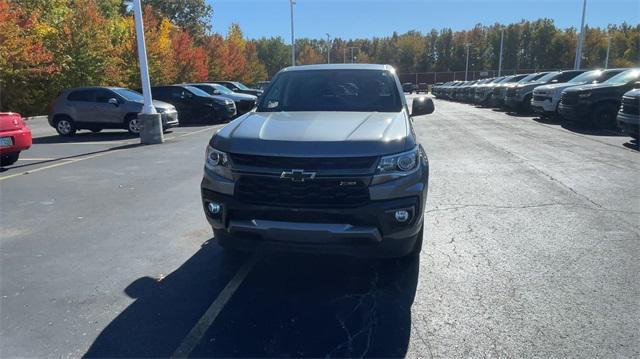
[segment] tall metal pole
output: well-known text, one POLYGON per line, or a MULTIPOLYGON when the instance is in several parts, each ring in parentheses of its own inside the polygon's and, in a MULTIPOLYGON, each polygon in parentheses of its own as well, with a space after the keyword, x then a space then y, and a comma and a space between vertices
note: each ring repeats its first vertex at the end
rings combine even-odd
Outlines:
POLYGON ((353 53, 354 47, 349 48, 351 49, 351 63, 355 62, 354 61, 354 51, 353 53))
POLYGON ((327 64, 330 64, 330 57, 331 49, 330 34, 328 33, 326 33, 327 39, 327 64))
POLYGON ((583 0, 583 4, 581 24, 580 34, 579 34, 577 47, 576 49, 576 53, 574 69, 579 70, 581 66, 582 49, 584 40, 584 29, 586 10, 587 0, 583 0))
POLYGON ((606 54, 604 68, 606 69, 608 68, 609 58, 611 42, 611 37, 609 33, 608 35, 608 42, 606 54))
POLYGON ((296 65, 295 44, 294 27, 294 10, 295 0, 290 0, 291 26, 291 65, 294 66, 296 65))
POLYGON ((133 5, 137 44, 140 71, 143 97, 143 107, 141 113, 138 114, 135 120, 131 119, 127 124, 129 130, 138 130, 141 144, 158 144, 164 142, 161 114, 158 114, 153 104, 152 99, 148 69, 146 48, 145 44, 143 20, 142 15, 141 0, 134 0, 133 5))
POLYGON ((465 81, 467 81, 468 75, 469 56, 469 44, 467 44, 466 58, 465 75, 465 81))
POLYGON ((347 48, 343 48, 343 63, 346 63, 346 54, 347 48))
POLYGON ((134 17, 137 42, 137 46, 141 76, 142 87, 142 91, 144 99, 142 113, 145 114, 156 114, 156 109, 152 104, 152 100, 150 86, 145 42, 144 35, 144 30, 142 16, 141 4, 140 0, 134 0, 133 3, 134 17))
POLYGON ((503 55, 503 49, 504 33, 504 29, 502 29, 501 34, 500 47, 499 64, 498 73, 498 77, 501 76, 502 67, 503 55))

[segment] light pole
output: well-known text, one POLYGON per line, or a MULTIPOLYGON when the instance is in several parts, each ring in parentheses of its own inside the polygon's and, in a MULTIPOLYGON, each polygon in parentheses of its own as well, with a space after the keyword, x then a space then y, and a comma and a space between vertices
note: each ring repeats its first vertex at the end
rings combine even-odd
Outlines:
POLYGON ((610 32, 608 32, 608 37, 607 35, 608 42, 606 54, 604 68, 607 69, 608 69, 609 55, 610 54, 611 40, 610 32))
POLYGON ((345 48, 347 47, 343 48, 343 63, 346 63, 346 54, 347 48, 345 48))
POLYGON ((152 101, 145 43, 144 36, 144 27, 142 17, 141 0, 133 0, 133 5, 137 44, 143 95, 144 100, 142 111, 138 116, 137 126, 140 130, 140 140, 142 144, 154 144, 163 142, 163 135, 161 115, 157 113, 152 101))
POLYGON ((583 0, 583 4, 581 24, 580 34, 579 34, 575 60, 574 69, 579 70, 581 66, 582 49, 584 40, 584 27, 586 11, 587 0, 583 0))
POLYGON ((291 47, 292 45, 291 52, 291 65, 294 66, 296 65, 295 46, 294 25, 294 5, 296 4, 296 0, 290 0, 290 4, 291 24, 291 47))
POLYGON ((466 58, 465 75, 465 81, 467 81, 468 75, 469 56, 469 44, 467 44, 466 47, 466 58))
POLYGON ((330 64, 330 59, 331 47, 330 34, 328 33, 326 33, 327 39, 327 64, 330 64))
POLYGON ((498 77, 501 76, 502 67, 503 53, 503 46, 504 34, 504 30, 503 28, 501 32, 500 49, 499 62, 498 77))

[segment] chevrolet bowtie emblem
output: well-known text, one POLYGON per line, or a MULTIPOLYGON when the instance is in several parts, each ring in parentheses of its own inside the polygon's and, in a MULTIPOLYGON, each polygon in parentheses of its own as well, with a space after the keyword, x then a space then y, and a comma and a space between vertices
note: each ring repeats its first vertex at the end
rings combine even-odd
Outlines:
POLYGON ((306 180, 314 179, 316 175, 316 172, 305 172, 304 170, 300 169, 293 169, 290 171, 283 171, 281 174, 280 178, 285 178, 290 179, 294 182, 303 182, 306 180))

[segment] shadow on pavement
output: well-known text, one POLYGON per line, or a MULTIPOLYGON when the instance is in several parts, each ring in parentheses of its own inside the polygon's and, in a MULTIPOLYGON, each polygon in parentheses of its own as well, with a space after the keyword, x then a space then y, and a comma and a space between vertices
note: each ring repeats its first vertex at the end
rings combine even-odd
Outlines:
POLYGON ((630 140, 622 145, 625 146, 625 147, 636 151, 640 151, 640 141, 639 141, 635 139, 630 139, 630 140))
POLYGON ((567 130, 577 133, 586 135, 599 136, 627 136, 614 129, 602 129, 598 128, 590 127, 588 125, 576 123, 568 122, 564 121, 566 122, 562 122, 561 127, 567 130))
MULTIPOLYGON (((191 353, 191 357, 272 357, 276 356, 313 357, 399 357, 405 355, 409 343, 411 323, 411 307, 415 294, 418 275, 419 260, 366 260, 343 257, 273 254, 262 255, 251 272, 191 353)), ((173 354, 187 334, 247 257, 230 257, 224 254, 215 242, 209 240, 197 253, 174 272, 159 282, 149 278, 140 278, 124 290, 136 300, 106 327, 84 356, 89 357, 167 357, 173 354)))
POLYGON ((64 137, 65 136, 53 135, 33 138, 33 144, 71 143, 86 142, 118 141, 136 139, 139 137, 124 131, 115 131, 113 132, 102 132, 98 133, 86 132, 79 132, 72 136, 64 137))

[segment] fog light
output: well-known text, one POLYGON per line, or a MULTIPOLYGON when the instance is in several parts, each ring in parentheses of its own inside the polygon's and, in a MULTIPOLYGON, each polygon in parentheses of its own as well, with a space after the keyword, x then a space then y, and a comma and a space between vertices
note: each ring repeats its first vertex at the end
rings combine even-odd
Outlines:
POLYGON ((221 208, 220 204, 212 202, 209 202, 207 206, 208 209, 211 214, 216 214, 220 213, 221 209, 221 208))
POLYGON ((409 212, 405 210, 399 210, 395 212, 395 217, 396 221, 401 222, 406 222, 409 218, 409 212))

